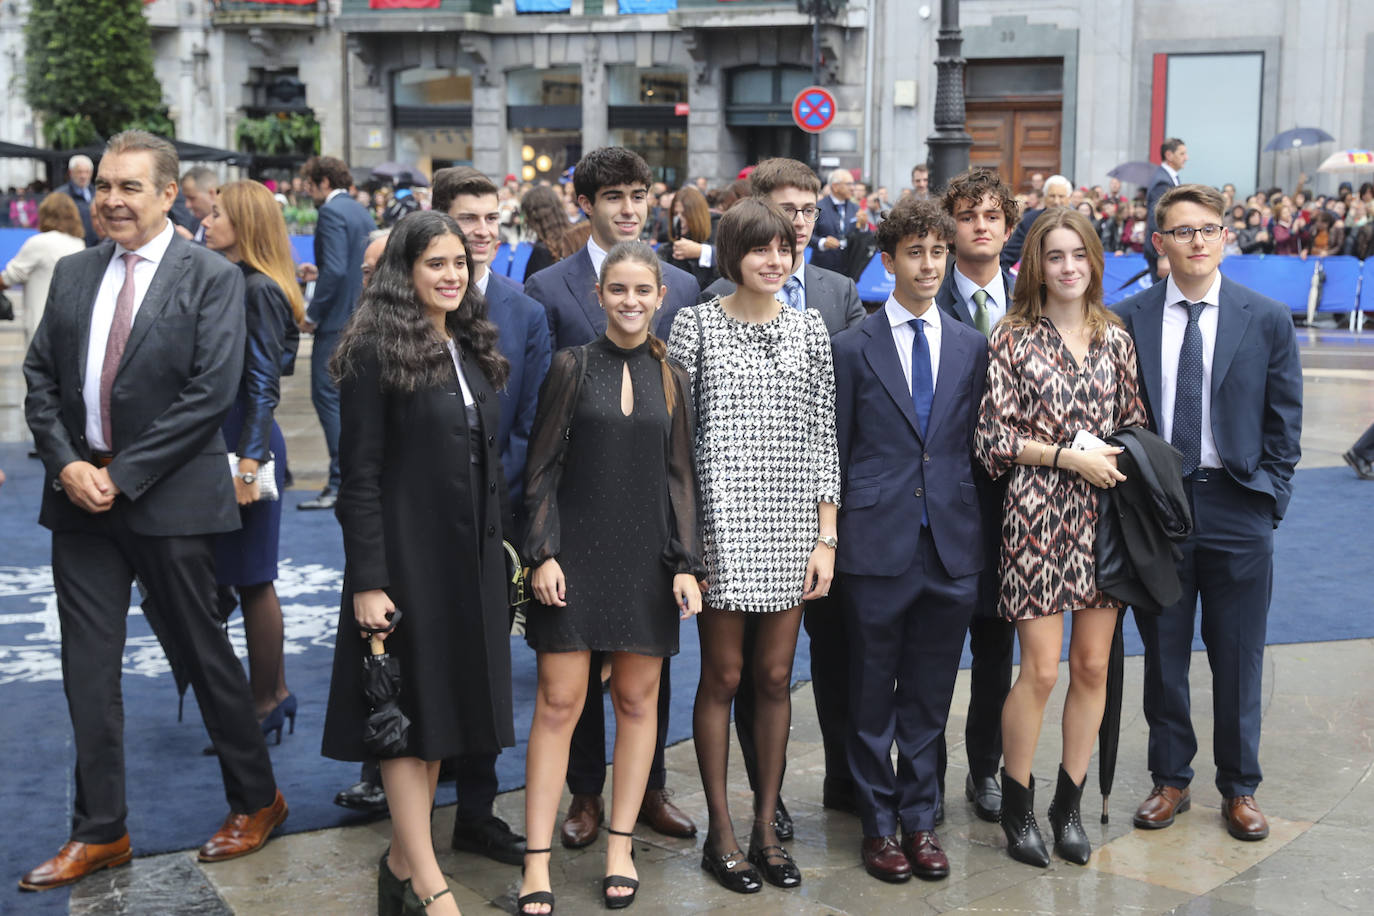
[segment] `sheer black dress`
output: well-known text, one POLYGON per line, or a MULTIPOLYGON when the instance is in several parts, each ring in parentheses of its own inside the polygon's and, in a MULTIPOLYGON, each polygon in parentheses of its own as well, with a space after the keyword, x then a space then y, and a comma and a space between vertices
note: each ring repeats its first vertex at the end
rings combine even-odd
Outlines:
POLYGON ((666 405, 663 364, 650 353, 647 343, 627 351, 602 336, 586 346, 586 369, 583 377, 577 347, 556 353, 540 394, 526 465, 526 503, 530 527, 524 547, 533 569, 548 558, 557 558, 566 578, 566 607, 530 603, 525 639, 536 651, 621 651, 666 658, 678 652, 679 614, 672 591, 672 577, 680 572, 704 577, 695 504, 692 423, 685 394, 689 386, 685 371, 671 360, 667 364, 675 385, 671 416, 666 405), (628 416, 621 411, 622 387, 628 370, 634 404, 628 416))

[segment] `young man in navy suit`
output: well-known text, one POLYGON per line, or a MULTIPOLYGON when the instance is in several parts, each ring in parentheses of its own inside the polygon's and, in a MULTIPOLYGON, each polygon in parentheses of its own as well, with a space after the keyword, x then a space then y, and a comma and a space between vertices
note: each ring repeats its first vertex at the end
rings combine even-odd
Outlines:
MULTIPOLYGON (((992 823, 999 823, 1002 797, 997 775, 1001 757, 1001 710, 1011 685, 1015 626, 997 614, 1002 508, 1008 477, 993 482, 975 461, 975 476, 983 522, 985 565, 980 581, 978 605, 970 624, 971 690, 965 732, 969 768, 964 791, 979 818, 992 823)), ((985 336, 1008 311, 1015 280, 999 266, 1002 250, 1018 220, 1018 206, 1013 192, 996 171, 973 167, 950 180, 943 198, 943 208, 955 220, 955 259, 936 297, 936 305, 950 318, 976 329, 985 336)), ((941 815, 943 808, 947 755, 943 733, 940 738, 941 815)))
POLYGON ((1159 227, 1155 216, 1158 203, 1164 194, 1180 184, 1180 172, 1187 162, 1188 154, 1186 144, 1181 139, 1170 137, 1160 145, 1161 165, 1157 168, 1148 185, 1146 206, 1147 214, 1146 236, 1147 240, 1144 250, 1152 281, 1158 276, 1157 263, 1161 253, 1151 241, 1159 227))
MULTIPOLYGON (((595 292, 601 266, 609 250, 618 242, 640 238, 648 216, 648 189, 653 177, 644 159, 629 149, 605 146, 587 154, 574 166, 574 187, 579 204, 592 226, 587 246, 572 255, 528 277, 524 292, 544 307, 554 350, 589 343, 606 330, 606 318, 595 292)), ((600 678, 601 660, 594 652, 589 674, 588 697, 572 739, 567 780, 573 797, 559 835, 567 848, 581 848, 596 840, 605 809, 602 794, 606 770, 604 711, 600 678)), ((669 716, 670 660, 665 658, 658 708, 658 744, 639 818, 664 835, 686 838, 696 834, 695 824, 668 799, 663 753, 669 716)), ((662 264, 663 283, 668 288, 655 334, 667 340, 674 316, 681 307, 695 303, 700 291, 695 277, 677 268, 662 264)))
POLYGON ((842 580, 851 652, 849 756, 863 829, 862 858, 869 873, 884 881, 947 877, 950 865, 934 829, 938 801, 938 741, 946 726, 963 640, 975 605, 985 556, 971 447, 988 363, 986 341, 976 329, 948 319, 935 304, 956 226, 937 201, 900 201, 878 229, 884 267, 895 276, 895 290, 884 305, 857 327, 834 338, 838 446, 844 482, 838 525, 836 568, 842 580), (896 773, 890 758, 894 739, 899 752, 896 773))
POLYGON ((1222 814, 1233 838, 1256 841, 1268 836, 1268 825, 1253 796, 1262 777, 1258 757, 1261 726, 1262 666, 1272 582, 1273 532, 1287 510, 1300 449, 1303 379, 1289 307, 1224 278, 1219 271, 1225 237, 1223 195, 1209 187, 1189 183, 1164 192, 1154 212, 1159 228, 1151 238, 1171 268, 1166 281, 1119 304, 1116 309, 1134 339, 1151 427, 1180 450, 1194 524, 1178 565, 1183 591, 1180 601, 1155 615, 1135 616, 1145 649, 1144 711, 1149 727, 1148 762, 1155 787, 1133 816, 1136 827, 1162 829, 1190 807, 1189 787, 1197 742, 1190 715, 1189 672, 1195 620, 1201 599, 1201 631, 1213 677, 1215 783, 1224 800, 1222 814))

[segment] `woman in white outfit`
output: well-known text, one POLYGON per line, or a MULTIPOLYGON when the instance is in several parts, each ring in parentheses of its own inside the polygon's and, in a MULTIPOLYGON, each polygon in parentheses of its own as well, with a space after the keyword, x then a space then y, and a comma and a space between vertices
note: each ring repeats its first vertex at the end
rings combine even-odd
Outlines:
POLYGON ((45 197, 38 209, 39 233, 27 239, 0 275, 0 290, 23 285, 22 307, 26 349, 41 319, 55 265, 61 258, 85 249, 84 231, 76 205, 66 193, 54 192, 45 197))

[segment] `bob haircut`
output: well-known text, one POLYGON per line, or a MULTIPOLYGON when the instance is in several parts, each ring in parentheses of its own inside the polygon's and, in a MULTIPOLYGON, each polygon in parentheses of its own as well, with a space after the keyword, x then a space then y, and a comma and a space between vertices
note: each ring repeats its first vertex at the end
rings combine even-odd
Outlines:
POLYGON ((921 238, 932 234, 947 244, 953 243, 956 235, 956 227, 953 219, 945 210, 940 202, 927 199, 919 200, 906 196, 897 203, 878 227, 877 238, 879 249, 893 258, 903 239, 911 237, 921 238))
POLYGON ((717 227, 716 250, 720 272, 728 280, 738 285, 742 282, 739 267, 745 255, 754 248, 770 245, 776 239, 789 252, 788 273, 795 258, 795 229, 779 208, 767 200, 751 197, 740 201, 726 211, 717 227))
POLYGON ((1012 303, 1005 318, 1014 327, 1032 328, 1040 322, 1047 297, 1044 246, 1049 234, 1060 228, 1068 229, 1079 237, 1086 252, 1089 264, 1089 280, 1084 293, 1085 320, 1096 344, 1105 341, 1108 325, 1122 326, 1121 319, 1103 305, 1103 249, 1099 235, 1088 219, 1076 210, 1067 208, 1048 209, 1035 219, 1027 235, 1012 303))
POLYGON ((85 241, 85 233, 78 209, 72 198, 63 192, 53 192, 44 197, 38 208, 38 227, 40 232, 58 231, 85 241))

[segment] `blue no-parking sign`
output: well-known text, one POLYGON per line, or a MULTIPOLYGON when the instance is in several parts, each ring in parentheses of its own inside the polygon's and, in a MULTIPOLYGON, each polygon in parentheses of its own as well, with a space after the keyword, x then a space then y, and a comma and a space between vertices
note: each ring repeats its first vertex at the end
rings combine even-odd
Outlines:
POLYGON ((836 100, 829 90, 819 86, 811 86, 801 90, 796 96, 792 105, 792 113, 794 121, 799 128, 809 133, 821 133, 833 123, 837 110, 836 100))

